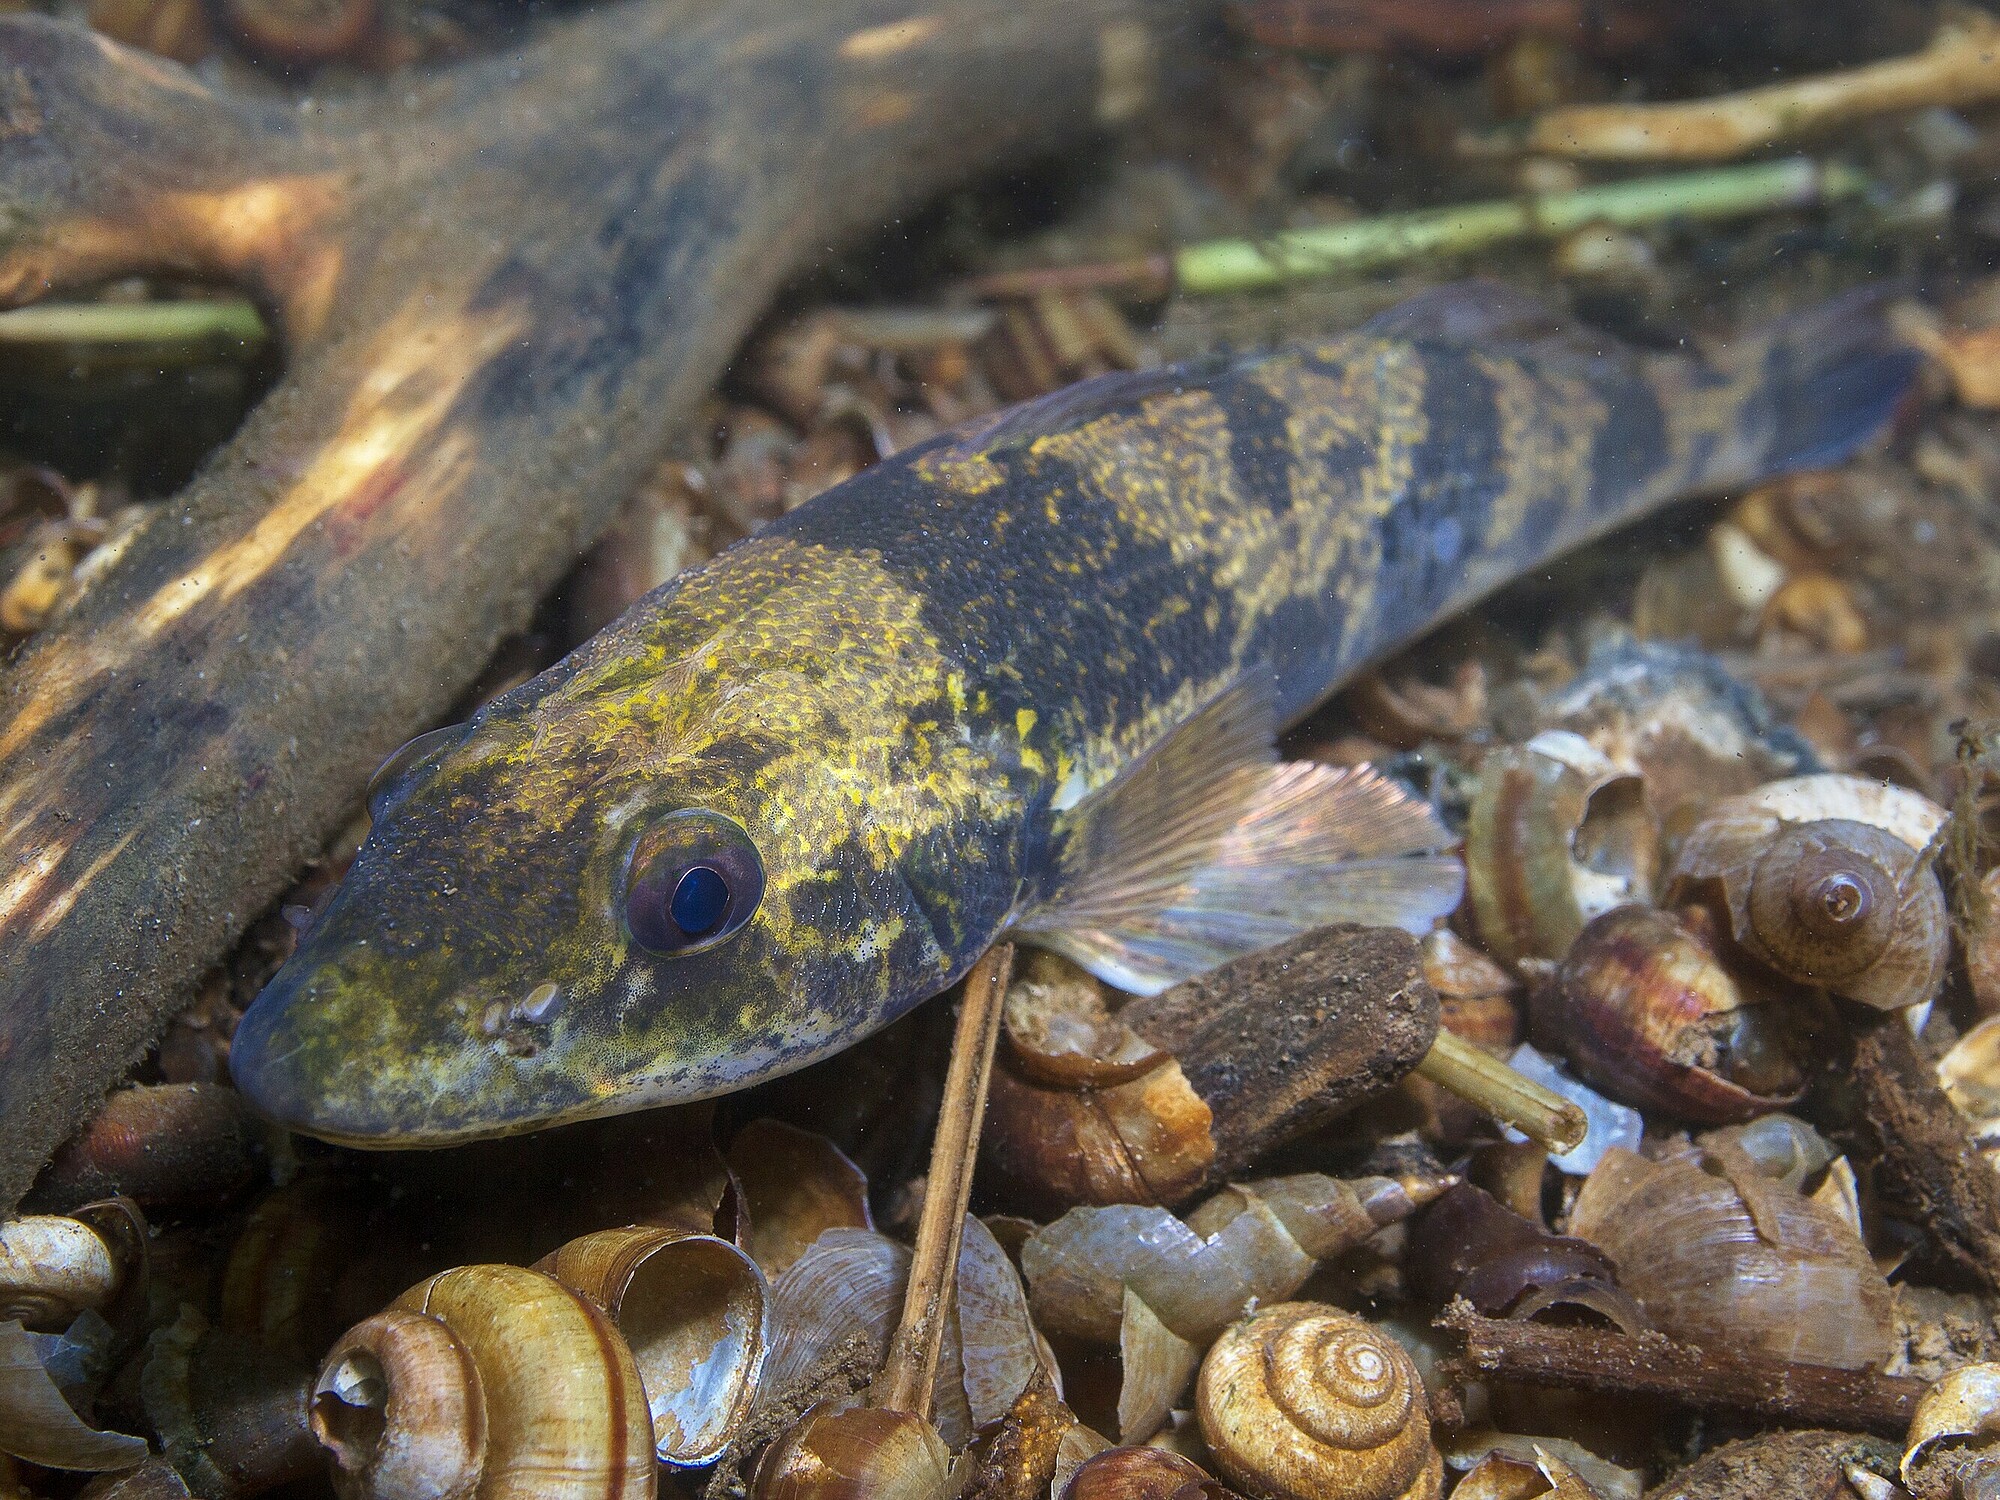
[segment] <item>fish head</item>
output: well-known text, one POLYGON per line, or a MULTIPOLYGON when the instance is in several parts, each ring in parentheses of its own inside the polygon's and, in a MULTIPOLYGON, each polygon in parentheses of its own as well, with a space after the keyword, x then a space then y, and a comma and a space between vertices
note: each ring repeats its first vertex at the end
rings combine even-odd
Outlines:
POLYGON ((386 763, 371 789, 372 829, 336 895, 243 1019, 231 1048, 236 1083, 264 1113, 300 1132, 363 1147, 443 1144, 721 1094, 826 1056, 944 987, 976 957, 976 946, 940 946, 928 884, 950 819, 918 819, 894 798, 858 798, 838 777, 843 725, 812 716, 813 685, 763 680, 748 691, 681 680, 673 690, 564 697, 536 684, 495 701, 470 722, 420 738, 386 763))

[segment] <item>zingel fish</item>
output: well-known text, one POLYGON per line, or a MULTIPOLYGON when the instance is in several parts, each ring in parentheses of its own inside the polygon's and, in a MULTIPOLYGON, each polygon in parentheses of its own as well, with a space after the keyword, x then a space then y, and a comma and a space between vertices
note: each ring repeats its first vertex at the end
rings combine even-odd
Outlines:
POLYGON ((1325 921, 1348 919, 1425 928, 1457 903, 1462 875, 1433 814, 1371 773, 1277 762, 1273 736, 1364 664, 1482 594, 1670 498, 1841 459, 1882 428, 1913 374, 1868 300, 1838 302, 1704 361, 1559 329, 1495 287, 1434 292, 1349 335, 1269 354, 1088 382, 915 447, 834 489, 657 592, 549 672, 393 756, 371 787, 372 832, 331 905, 246 1016, 231 1047, 236 1082, 263 1110, 297 1130, 362 1145, 439 1143, 719 1094, 827 1057, 945 988, 1003 932, 1065 952, 1118 986, 1145 991, 1325 921))

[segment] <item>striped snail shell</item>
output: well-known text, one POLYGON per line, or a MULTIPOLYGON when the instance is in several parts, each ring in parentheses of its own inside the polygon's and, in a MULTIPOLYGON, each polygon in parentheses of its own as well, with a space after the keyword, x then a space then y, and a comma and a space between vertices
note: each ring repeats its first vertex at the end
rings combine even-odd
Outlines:
POLYGON ((1426 1397, 1416 1366, 1394 1338, 1361 1319, 1325 1304, 1294 1302, 1265 1307, 1223 1332, 1204 1360, 1197 1387, 1196 1407, 1203 1435, 1218 1466, 1233 1484, 1253 1494, 1283 1500, 1434 1500, 1441 1493, 1442 1459, 1432 1441, 1426 1397))

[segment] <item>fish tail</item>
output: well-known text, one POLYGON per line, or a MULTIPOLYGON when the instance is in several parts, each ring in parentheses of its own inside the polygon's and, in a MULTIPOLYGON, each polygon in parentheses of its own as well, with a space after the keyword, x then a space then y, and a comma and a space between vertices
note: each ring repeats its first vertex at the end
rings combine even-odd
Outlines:
POLYGON ((1849 458, 1883 432, 1913 385, 1921 357, 1894 332, 1885 313, 1892 291, 1875 286, 1847 294, 1781 320, 1733 344, 1717 361, 1744 394, 1740 431, 1753 440, 1735 453, 1744 470, 1710 475, 1718 486, 1835 464, 1849 458))

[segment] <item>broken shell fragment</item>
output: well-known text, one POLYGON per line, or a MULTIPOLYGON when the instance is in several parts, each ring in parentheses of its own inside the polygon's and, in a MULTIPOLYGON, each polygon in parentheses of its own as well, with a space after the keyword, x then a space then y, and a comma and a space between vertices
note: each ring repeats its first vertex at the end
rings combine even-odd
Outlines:
POLYGON ((1630 1334, 1645 1328, 1644 1316, 1630 1295, 1617 1287, 1612 1262, 1595 1246, 1574 1237, 1556 1236, 1508 1209, 1480 1188, 1462 1183, 1448 1191, 1412 1221, 1405 1267, 1413 1291, 1426 1301, 1441 1306, 1462 1295, 1485 1316, 1528 1315, 1557 1306, 1588 1309, 1630 1334))
POLYGON ((651 1227, 605 1229, 570 1241, 535 1266, 590 1299, 613 1320, 630 1349, 645 1390, 658 1460, 672 1466, 699 1466, 717 1459, 747 1415, 767 1348, 766 1281, 753 1260, 734 1245, 717 1237, 651 1227))
POLYGON ((816 1408, 770 1445, 760 1459, 749 1489, 752 1500, 941 1500, 951 1489, 951 1451, 930 1424, 912 1414, 856 1405, 842 1410, 816 1408))
POLYGON ((1532 1002, 1535 1035, 1562 1048, 1583 1078, 1628 1103, 1709 1125, 1741 1122, 1794 1102, 1805 1089, 1808 1040, 1798 1009, 1767 987, 1738 981, 1697 926, 1672 913, 1628 905, 1595 918, 1578 936, 1550 984, 1539 988, 1532 1002))
POLYGON ((1968 1031, 1939 1059, 1936 1069, 1938 1081, 1949 1100, 1971 1124, 1974 1138, 1983 1150, 1991 1151, 2000 1135, 2000 1016, 1988 1016, 1968 1031))
POLYGON ((753 1120, 735 1135, 727 1154, 730 1174, 738 1195, 738 1241, 767 1277, 782 1275, 826 1229, 841 1227, 872 1229, 865 1174, 826 1138, 773 1119, 753 1120))
POLYGON ((1657 832, 1639 777, 1622 770, 1590 742, 1567 730, 1541 732, 1522 747, 1496 751, 1483 763, 1466 833, 1467 883, 1480 935, 1488 951, 1511 965, 1525 958, 1559 959, 1589 920, 1617 906, 1650 899, 1657 860, 1657 832))
POLYGON ((1586 1180, 1572 1211, 1569 1231, 1604 1250, 1618 1267, 1620 1282, 1664 1334, 1702 1346, 1741 1349, 1797 1362, 1853 1369, 1878 1363, 1895 1345, 1891 1291, 1859 1238, 1838 1213, 1749 1169, 1730 1177, 1704 1170, 1696 1154, 1657 1162, 1614 1148, 1586 1180))
POLYGON ((72 1408, 42 1362, 35 1341, 16 1320, 0 1321, 0 1455, 12 1455, 49 1468, 93 1472, 125 1469, 144 1462, 150 1451, 144 1438, 92 1428, 72 1408))
POLYGON ((1942 983, 1949 954, 1949 920, 1941 885, 1922 855, 1944 820, 1943 810, 1916 792, 1830 772, 1776 783, 1716 805, 1681 845, 1668 872, 1669 900, 1710 900, 1742 949, 1780 974, 1879 1009, 1901 1009, 1932 1000, 1942 983))
POLYGON ((507 1265, 474 1265, 429 1277, 335 1344, 314 1385, 313 1428, 334 1459, 343 1495, 415 1500, 419 1495, 644 1500, 655 1493, 655 1456, 645 1391, 629 1348, 605 1315, 588 1299, 541 1272, 507 1265))
POLYGON ((1363 1320, 1322 1303, 1282 1303, 1262 1309, 1223 1332, 1204 1359, 1197 1387, 1196 1410, 1204 1439, 1223 1474, 1239 1487, 1280 1500, 1432 1500, 1441 1493, 1443 1461, 1431 1438, 1427 1398, 1415 1364, 1395 1339, 1363 1320))
POLYGON ((1974 1363, 1952 1371, 1937 1381, 1920 1399, 1911 1424, 1900 1469, 1903 1484, 1922 1500, 1973 1491, 1964 1484, 1966 1465, 1989 1461, 1995 1438, 2000 1438, 2000 1364, 1974 1363))
POLYGON ((1064 1500, 1225 1500, 1232 1494, 1192 1461, 1161 1448, 1149 1446, 1121 1446, 1096 1454, 1079 1466, 1061 1493, 1064 1500))
MULTIPOLYGON (((910 1249, 876 1231, 841 1228, 828 1231, 770 1287, 770 1347, 756 1395, 767 1401, 800 1386, 823 1360, 844 1345, 858 1340, 864 1362, 879 1367, 899 1322, 911 1261, 910 1249)), ((1041 1360, 1026 1294, 1008 1256, 983 1223, 966 1217, 958 1265, 957 1317, 948 1321, 934 1389, 936 1425, 947 1444, 958 1448, 977 1428, 1003 1417, 1032 1377, 1041 1360)))

